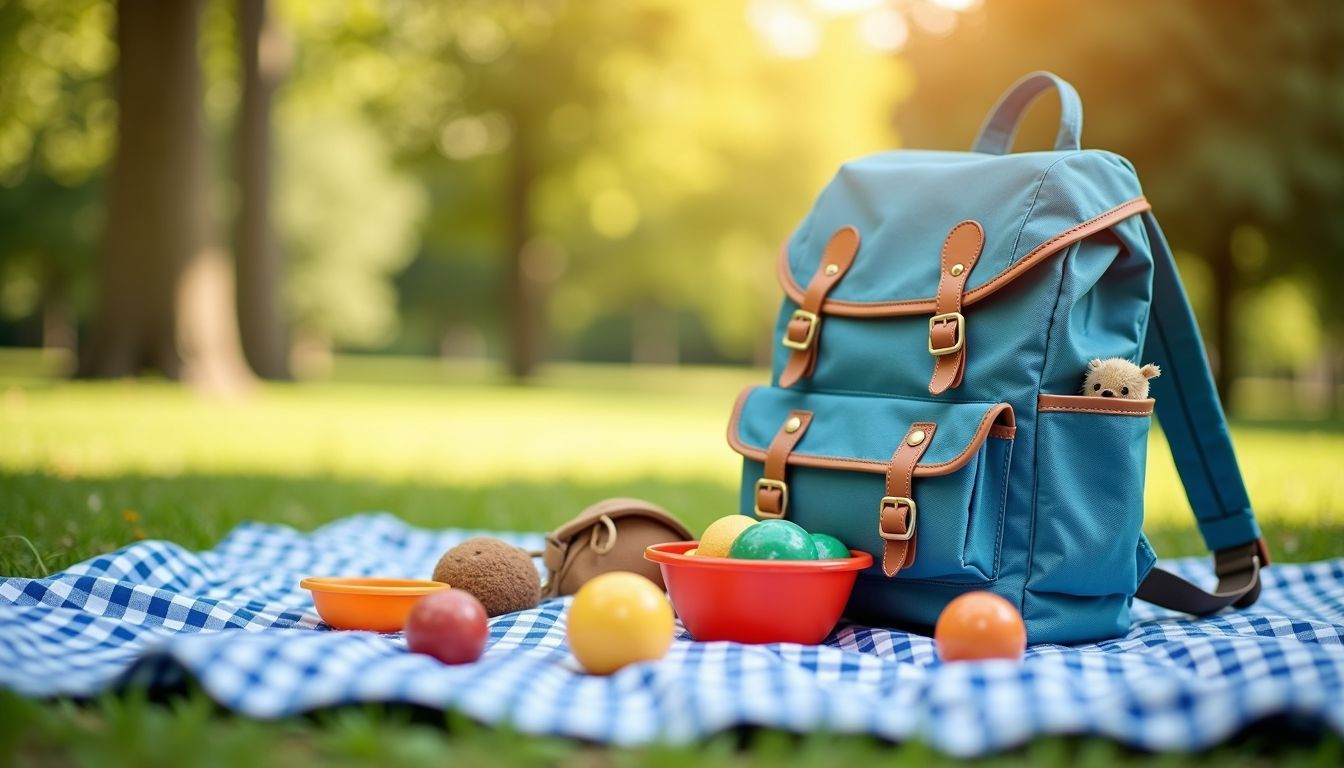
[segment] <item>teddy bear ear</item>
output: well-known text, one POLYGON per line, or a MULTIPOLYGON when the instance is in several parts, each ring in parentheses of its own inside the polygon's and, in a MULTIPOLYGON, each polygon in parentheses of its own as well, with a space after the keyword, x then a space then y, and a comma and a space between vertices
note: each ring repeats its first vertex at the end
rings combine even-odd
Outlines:
POLYGON ((1139 370, 1145 379, 1153 379, 1159 377, 1161 373, 1159 366, 1155 364, 1146 364, 1139 370))
POLYGON ((1101 367, 1102 361, 1098 358, 1094 358, 1089 361, 1088 366, 1088 370, 1096 370, 1101 367))

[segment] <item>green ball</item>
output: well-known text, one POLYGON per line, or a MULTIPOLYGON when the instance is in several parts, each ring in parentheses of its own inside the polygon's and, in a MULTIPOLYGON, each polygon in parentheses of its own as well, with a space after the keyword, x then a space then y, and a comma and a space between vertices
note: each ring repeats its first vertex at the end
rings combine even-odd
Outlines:
POLYGON ((838 538, 827 534, 819 533, 812 533, 811 536, 818 552, 818 559, 845 559, 851 557, 849 550, 838 538))
POLYGON ((734 540, 729 552, 729 558, 761 560, 814 560, 818 558, 817 548, 812 538, 803 528, 789 521, 776 519, 763 521, 747 528, 734 540))

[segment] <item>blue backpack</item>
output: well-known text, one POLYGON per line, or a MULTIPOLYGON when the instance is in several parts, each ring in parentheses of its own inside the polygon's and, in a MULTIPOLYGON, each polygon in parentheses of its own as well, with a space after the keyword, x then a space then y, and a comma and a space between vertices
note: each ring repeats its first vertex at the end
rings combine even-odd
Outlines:
POLYGON ((1126 634, 1134 596, 1197 616, 1254 602, 1267 555, 1246 493, 1195 322, 1172 258, 1130 162, 1114 153, 1080 149, 1081 103, 1072 86, 1050 73, 1033 73, 1012 86, 991 113, 971 152, 892 151, 844 164, 780 254, 777 275, 786 295, 775 330, 776 347, 771 386, 750 388, 737 399, 729 428, 729 444, 744 457, 741 510, 761 518, 785 518, 874 555, 875 565, 859 575, 846 615, 870 624, 930 627, 949 600, 972 589, 996 592, 1021 610, 1030 642, 1082 642, 1126 634), (1204 540, 1214 555, 1219 584, 1212 593, 1155 567, 1155 555, 1142 531, 1146 451, 1154 409, 1163 428, 1204 540), (1161 364, 1149 400, 1079 395, 1089 360, 1110 357, 1161 364), (1033 100, 1052 87, 1060 94, 1061 120, 1054 151, 1008 153, 1020 117, 1033 100))

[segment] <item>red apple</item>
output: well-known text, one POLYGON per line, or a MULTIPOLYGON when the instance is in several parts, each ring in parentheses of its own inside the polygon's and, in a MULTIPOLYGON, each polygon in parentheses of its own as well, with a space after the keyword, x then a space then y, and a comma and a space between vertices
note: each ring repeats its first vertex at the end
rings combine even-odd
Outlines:
POLYGON ((405 631, 409 651, 430 655, 447 664, 462 664, 476 661, 482 654, 488 638, 487 613, 480 601, 465 591, 450 588, 429 594, 416 603, 408 617, 405 631))

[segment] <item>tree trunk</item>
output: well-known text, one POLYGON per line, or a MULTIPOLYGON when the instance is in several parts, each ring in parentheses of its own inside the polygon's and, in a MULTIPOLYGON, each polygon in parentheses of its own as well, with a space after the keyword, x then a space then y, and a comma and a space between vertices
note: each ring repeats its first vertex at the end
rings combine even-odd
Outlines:
POLYGON ((78 347, 75 312, 70 296, 69 280, 62 270, 47 264, 44 268, 43 286, 41 301, 42 323, 42 345, 44 352, 49 355, 59 355, 71 360, 78 347))
POLYGON ((1240 369, 1240 350, 1236 336, 1234 310, 1240 288, 1240 282, 1236 263, 1231 250, 1230 227, 1222 230, 1223 236, 1215 240, 1209 254, 1212 279, 1212 333, 1214 337, 1213 370, 1216 387, 1224 408, 1231 409, 1231 388, 1240 369))
POLYGON ((1328 405, 1327 414, 1331 421, 1339 421, 1344 414, 1344 398, 1341 391, 1344 380, 1344 341, 1339 340, 1344 337, 1336 336, 1334 340, 1328 340, 1326 345, 1324 370, 1325 384, 1328 405))
POLYGON ((251 383, 251 376, 241 351, 234 302, 233 261, 222 247, 208 247, 191 259, 177 287, 177 315, 179 347, 185 363, 181 378, 194 388, 218 394, 231 394, 244 389, 251 383))
POLYGON ((235 237, 238 319, 243 350, 252 370, 265 379, 290 379, 289 350, 280 290, 284 270, 269 216, 272 167, 271 108, 273 95, 281 73, 284 45, 268 15, 266 0, 238 0, 238 17, 242 79, 236 134, 236 174, 239 198, 235 237))
MULTIPOLYGON (((121 0, 117 13, 118 65, 115 80, 119 103, 118 147, 107 191, 106 226, 98 270, 98 294, 89 343, 76 374, 88 377, 126 377, 151 368, 172 379, 185 378, 217 390, 235 390, 247 380, 236 345, 236 322, 229 309, 214 301, 186 308, 182 303, 202 294, 184 291, 183 277, 209 258, 202 105, 197 35, 202 0, 121 0), (178 323, 183 309, 214 314, 208 322, 178 323), (215 332, 212 338, 195 337, 206 330, 215 332)), ((207 294, 220 281, 197 281, 207 294)))
POLYGON ((541 349, 541 306, 544 299, 541 282, 528 273, 526 261, 526 250, 532 238, 531 205, 531 191, 535 174, 526 133, 528 128, 519 114, 515 113, 514 139, 511 145, 511 168, 506 190, 505 211, 506 228, 505 307, 507 314, 507 364, 510 375, 517 380, 527 379, 534 373, 540 361, 541 349))

